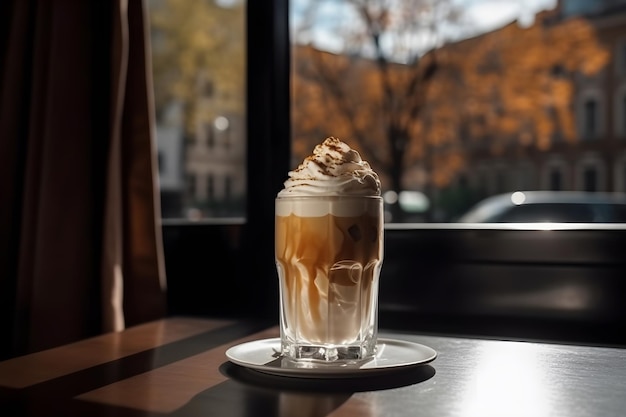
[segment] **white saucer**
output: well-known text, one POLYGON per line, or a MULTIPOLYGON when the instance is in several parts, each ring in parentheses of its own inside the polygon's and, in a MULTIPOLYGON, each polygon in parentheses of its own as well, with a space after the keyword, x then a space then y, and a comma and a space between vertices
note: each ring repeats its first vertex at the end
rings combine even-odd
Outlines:
POLYGON ((336 366, 323 363, 309 362, 307 367, 295 367, 287 360, 280 357, 280 338, 272 338, 248 342, 231 347, 226 351, 226 355, 230 361, 238 365, 265 373, 276 375, 309 378, 352 378, 377 373, 394 371, 431 362, 437 357, 437 351, 427 346, 412 342, 392 339, 378 338, 377 353, 373 359, 363 362, 351 364, 343 364, 336 366))

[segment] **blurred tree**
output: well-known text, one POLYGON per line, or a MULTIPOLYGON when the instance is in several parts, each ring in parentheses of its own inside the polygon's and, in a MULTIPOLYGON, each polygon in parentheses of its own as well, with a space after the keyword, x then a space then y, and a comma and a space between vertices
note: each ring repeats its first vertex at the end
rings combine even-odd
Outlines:
MULTIPOLYGON (((335 6, 344 8, 347 14, 335 29, 343 40, 339 54, 323 53, 311 47, 298 47, 294 80, 294 152, 299 160, 324 136, 331 135, 338 136, 359 150, 381 176, 386 190, 400 191, 404 188, 402 182, 407 162, 406 155, 411 141, 415 139, 415 124, 423 106, 427 84, 437 70, 437 62, 432 60, 426 65, 421 64, 420 58, 429 48, 440 43, 442 38, 442 28, 448 23, 456 20, 458 14, 451 0, 344 0, 335 2, 335 6)), ((302 43, 308 36, 313 23, 305 18, 296 34, 295 43, 302 43)), ((314 18, 314 9, 303 14, 310 19, 314 18)), ((395 206, 394 219, 402 215, 395 206)), ((319 5, 313 1, 310 7, 314 8, 319 5)))
POLYGON ((242 1, 231 1, 227 7, 218 5, 215 0, 150 0, 150 13, 152 36, 152 50, 155 99, 157 114, 161 114, 174 101, 182 105, 186 134, 193 136, 199 123, 211 123, 220 114, 230 113, 243 114, 245 103, 245 15, 242 1), (208 106, 202 104, 207 100, 211 100, 214 105, 208 106), (237 26, 242 30, 232 30, 237 26))

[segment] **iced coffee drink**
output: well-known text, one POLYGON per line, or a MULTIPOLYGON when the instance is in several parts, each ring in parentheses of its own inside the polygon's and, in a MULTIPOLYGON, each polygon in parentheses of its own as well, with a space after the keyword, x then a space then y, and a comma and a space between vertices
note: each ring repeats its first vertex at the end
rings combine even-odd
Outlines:
POLYGON ((289 172, 289 177, 276 199, 275 248, 280 287, 280 314, 282 355, 293 360, 317 360, 326 362, 362 360, 374 355, 377 336, 377 316, 378 280, 383 258, 383 208, 378 176, 355 150, 336 138, 327 138, 296 170, 289 172))

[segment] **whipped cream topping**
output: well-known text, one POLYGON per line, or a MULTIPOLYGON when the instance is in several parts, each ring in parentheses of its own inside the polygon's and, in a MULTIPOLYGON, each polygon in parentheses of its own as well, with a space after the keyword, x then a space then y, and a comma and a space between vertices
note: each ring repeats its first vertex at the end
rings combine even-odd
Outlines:
POLYGON ((278 197, 293 196, 318 196, 322 195, 335 196, 348 195, 381 196, 381 184, 378 176, 371 168, 368 162, 363 160, 358 152, 337 138, 329 137, 315 147, 312 155, 306 157, 302 163, 294 170, 288 173, 288 178, 284 183, 284 188, 278 193, 278 197))

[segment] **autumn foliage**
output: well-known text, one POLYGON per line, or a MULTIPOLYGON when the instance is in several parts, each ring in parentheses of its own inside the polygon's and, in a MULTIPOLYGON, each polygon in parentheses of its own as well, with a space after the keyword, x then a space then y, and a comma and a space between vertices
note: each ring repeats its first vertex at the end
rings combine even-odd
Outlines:
POLYGON ((331 134, 345 139, 362 152, 382 176, 387 189, 446 187, 479 156, 488 157, 520 148, 534 148, 540 151, 549 150, 555 140, 576 141, 574 102, 577 76, 593 76, 607 64, 609 55, 592 28, 583 18, 548 24, 539 16, 534 25, 525 27, 512 23, 492 32, 433 49, 413 64, 398 64, 326 52, 307 46, 296 46, 293 79, 293 124, 296 159, 303 157, 319 139, 331 134), (391 155, 395 146, 404 150, 399 161, 391 155))

